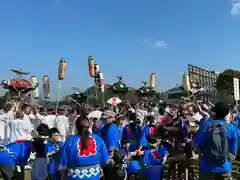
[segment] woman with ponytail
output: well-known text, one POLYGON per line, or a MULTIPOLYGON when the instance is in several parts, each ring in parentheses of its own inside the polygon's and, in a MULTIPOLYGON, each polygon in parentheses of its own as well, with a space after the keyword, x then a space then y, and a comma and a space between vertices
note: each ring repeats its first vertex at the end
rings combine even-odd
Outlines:
POLYGON ((71 136, 66 140, 64 145, 62 149, 60 149, 59 158, 59 167, 61 171, 61 180, 90 180, 99 180, 100 178, 101 166, 108 164, 109 160, 109 156, 108 151, 103 141, 98 135, 89 133, 89 129, 90 123, 86 116, 82 115, 76 120, 75 124, 77 135, 71 136))

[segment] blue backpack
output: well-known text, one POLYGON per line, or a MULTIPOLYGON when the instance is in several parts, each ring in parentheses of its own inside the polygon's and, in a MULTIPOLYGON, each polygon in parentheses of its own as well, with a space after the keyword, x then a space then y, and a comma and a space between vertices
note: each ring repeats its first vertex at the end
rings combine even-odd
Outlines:
POLYGON ((229 158, 229 146, 228 139, 226 131, 227 123, 222 123, 224 124, 219 124, 217 125, 213 128, 209 128, 208 134, 206 138, 205 142, 203 146, 203 153, 209 163, 217 165, 223 165, 229 158))

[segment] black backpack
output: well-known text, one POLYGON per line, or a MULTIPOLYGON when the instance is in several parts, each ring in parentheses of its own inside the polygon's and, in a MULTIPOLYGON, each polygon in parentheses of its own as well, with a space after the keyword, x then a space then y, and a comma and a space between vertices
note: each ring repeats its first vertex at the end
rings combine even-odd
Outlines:
POLYGON ((209 163, 217 165, 223 165, 229 158, 229 146, 228 139, 226 131, 227 123, 223 123, 225 124, 219 124, 217 125, 213 128, 210 127, 203 146, 203 153, 209 163))

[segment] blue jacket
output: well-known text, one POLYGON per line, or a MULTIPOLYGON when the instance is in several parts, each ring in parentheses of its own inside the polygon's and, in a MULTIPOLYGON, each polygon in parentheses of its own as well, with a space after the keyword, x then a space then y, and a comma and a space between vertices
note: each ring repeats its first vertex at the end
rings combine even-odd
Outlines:
MULTIPOLYGON (((203 154, 200 160, 200 171, 203 172, 212 172, 227 173, 232 171, 232 165, 230 161, 227 161, 221 166, 209 163, 204 155, 203 154)), ((210 127, 212 121, 215 125, 222 123, 226 123, 226 121, 224 120, 212 120, 214 121, 207 120, 203 127, 202 125, 194 138, 194 144, 196 148, 200 151, 201 151, 201 148, 204 143, 210 127)), ((226 128, 226 132, 229 139, 229 152, 232 153, 237 153, 238 149, 238 135, 236 129, 236 128, 233 124, 229 124, 226 128)))
POLYGON ((240 114, 238 113, 236 117, 236 119, 235 124, 238 135, 239 137, 240 135, 240 114))

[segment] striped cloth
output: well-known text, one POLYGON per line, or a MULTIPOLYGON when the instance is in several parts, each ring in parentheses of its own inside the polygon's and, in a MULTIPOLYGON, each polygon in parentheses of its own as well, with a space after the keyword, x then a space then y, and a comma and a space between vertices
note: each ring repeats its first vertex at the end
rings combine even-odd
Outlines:
POLYGON ((115 118, 116 117, 116 113, 112 112, 114 111, 109 110, 105 110, 105 112, 104 110, 101 116, 101 117, 106 119, 109 118, 115 118))

